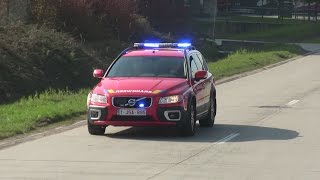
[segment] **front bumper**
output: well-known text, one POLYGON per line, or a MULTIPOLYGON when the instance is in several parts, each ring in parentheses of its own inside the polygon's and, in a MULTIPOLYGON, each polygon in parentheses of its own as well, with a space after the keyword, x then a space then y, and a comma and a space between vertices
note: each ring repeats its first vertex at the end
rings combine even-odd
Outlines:
POLYGON ((179 126, 184 124, 186 115, 187 113, 183 107, 185 107, 181 104, 172 104, 174 105, 169 105, 146 108, 146 116, 121 116, 117 115, 118 108, 112 106, 89 106, 88 111, 88 122, 94 125, 109 126, 107 125, 116 126, 179 126), (95 113, 99 111, 101 113, 95 113))

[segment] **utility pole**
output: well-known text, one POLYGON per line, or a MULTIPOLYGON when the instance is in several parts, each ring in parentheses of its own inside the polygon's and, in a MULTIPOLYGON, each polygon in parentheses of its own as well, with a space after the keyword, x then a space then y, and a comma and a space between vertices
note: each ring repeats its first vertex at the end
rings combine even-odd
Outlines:
POLYGON ((212 25, 211 36, 214 40, 215 38, 215 24, 217 12, 217 0, 209 0, 208 6, 209 8, 209 13, 212 20, 212 25))

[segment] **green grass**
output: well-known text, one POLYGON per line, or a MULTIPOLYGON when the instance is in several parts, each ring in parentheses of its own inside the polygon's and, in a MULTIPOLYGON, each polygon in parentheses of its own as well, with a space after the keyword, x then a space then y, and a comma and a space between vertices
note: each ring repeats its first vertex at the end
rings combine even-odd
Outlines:
POLYGON ((242 33, 230 35, 228 38, 230 39, 249 40, 261 40, 279 42, 305 42, 320 43, 320 23, 305 23, 307 24, 289 25, 285 25, 281 27, 269 29, 270 30, 252 32, 242 33))
POLYGON ((266 45, 269 46, 265 48, 265 50, 254 51, 242 50, 237 51, 222 59, 215 62, 210 62, 209 65, 210 72, 212 72, 217 80, 222 78, 230 76, 244 72, 253 70, 272 64, 294 57, 303 53, 303 50, 302 50, 296 46, 292 45, 266 45))
POLYGON ((262 23, 279 24, 292 24, 303 23, 307 22, 307 21, 299 19, 289 18, 280 19, 272 17, 264 16, 264 18, 257 16, 258 17, 240 16, 229 16, 231 17, 226 17, 221 19, 221 20, 238 21, 244 22, 257 23, 262 23))
POLYGON ((89 90, 85 89, 77 92, 49 90, 43 93, 36 95, 32 97, 24 98, 14 103, 0 106, 0 139, 8 137, 19 134, 22 134, 43 126, 77 116, 83 114, 86 110, 86 98, 89 90))
MULTIPOLYGON (((232 16, 228 17, 220 17, 216 23, 216 38, 244 40, 256 40, 278 42, 286 43, 287 42, 293 42, 316 43, 320 43, 320 21, 309 21, 292 19, 288 19, 280 20, 276 18, 268 18, 240 16, 232 16), (246 30, 246 32, 242 32, 242 26, 248 23, 254 23, 251 28, 246 30), (230 30, 236 28, 238 28, 238 30, 234 32, 230 30), (264 26, 263 24, 279 24, 277 25, 268 25, 264 26)), ((206 19, 202 20, 193 20, 193 26, 195 27, 195 31, 201 34, 208 32, 212 26, 212 22, 206 19)))

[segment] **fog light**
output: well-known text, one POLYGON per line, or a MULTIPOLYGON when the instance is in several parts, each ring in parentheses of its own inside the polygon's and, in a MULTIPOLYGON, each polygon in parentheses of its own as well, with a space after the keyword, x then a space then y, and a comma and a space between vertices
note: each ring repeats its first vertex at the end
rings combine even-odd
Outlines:
POLYGON ((90 109, 90 114, 89 112, 90 116, 90 119, 93 120, 99 120, 101 117, 101 110, 95 109, 90 109))
POLYGON ((179 113, 177 112, 169 112, 168 115, 169 118, 172 119, 178 119, 179 117, 179 113))
POLYGON ((181 118, 181 112, 178 110, 173 110, 171 111, 165 111, 164 114, 165 118, 169 121, 179 121, 181 118))

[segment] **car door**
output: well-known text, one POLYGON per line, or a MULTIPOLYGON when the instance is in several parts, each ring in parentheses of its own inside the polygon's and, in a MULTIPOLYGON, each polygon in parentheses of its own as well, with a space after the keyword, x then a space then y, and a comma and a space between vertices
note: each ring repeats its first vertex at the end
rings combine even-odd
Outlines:
POLYGON ((203 57, 201 53, 199 52, 197 55, 203 68, 202 69, 202 70, 207 71, 207 77, 204 81, 205 90, 204 91, 204 102, 205 110, 208 110, 210 105, 210 99, 212 91, 213 77, 213 76, 209 71, 208 66, 206 61, 203 57))
POLYGON ((205 87, 204 80, 196 81, 195 78, 195 73, 200 70, 202 70, 201 64, 198 57, 197 57, 196 53, 192 53, 189 57, 189 59, 191 70, 191 81, 194 91, 196 95, 196 99, 197 103, 196 102, 197 108, 197 115, 200 115, 204 113, 205 109, 204 110, 205 100, 204 101, 205 94, 205 87))

